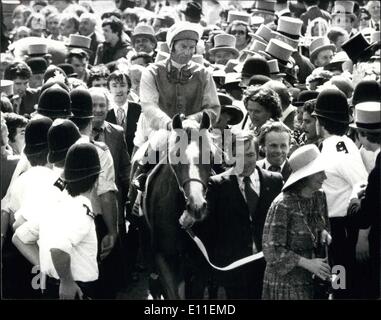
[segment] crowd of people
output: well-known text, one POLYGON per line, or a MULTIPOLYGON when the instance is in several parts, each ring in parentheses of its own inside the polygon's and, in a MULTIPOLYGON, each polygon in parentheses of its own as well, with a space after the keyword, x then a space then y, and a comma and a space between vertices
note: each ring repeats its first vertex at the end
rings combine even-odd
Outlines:
POLYGON ((1 88, 1 210, 2 298, 10 299, 117 299, 119 291, 136 285, 140 270, 146 268, 152 296, 159 291, 160 278, 151 265, 149 231, 142 204, 147 192, 147 177, 160 159, 162 147, 168 140, 178 119, 194 127, 208 119, 214 148, 222 155, 220 163, 212 163, 212 173, 205 191, 206 204, 202 221, 180 218, 178 228, 192 229, 203 243, 213 264, 223 267, 243 258, 263 252, 263 256, 229 271, 216 270, 204 263, 196 263, 186 271, 191 273, 185 298, 265 299, 380 299, 380 159, 381 125, 380 44, 380 1, 283 0, 237 1, 116 0, 100 14, 94 10, 92 1, 58 0, 21 1, 13 10, 11 25, 2 27, 0 70, 1 88))

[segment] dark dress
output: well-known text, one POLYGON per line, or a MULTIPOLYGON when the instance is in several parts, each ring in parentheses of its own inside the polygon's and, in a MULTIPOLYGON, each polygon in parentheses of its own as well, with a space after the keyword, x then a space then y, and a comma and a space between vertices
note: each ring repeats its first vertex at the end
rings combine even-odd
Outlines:
POLYGON ((301 257, 309 259, 314 258, 314 237, 317 237, 318 231, 327 230, 328 217, 326 199, 325 194, 321 191, 315 192, 312 198, 304 198, 297 194, 291 191, 287 191, 280 194, 273 202, 269 210, 264 227, 263 240, 263 251, 265 259, 267 263, 264 278, 262 298, 274 300, 292 300, 313 299, 314 295, 312 274, 305 269, 298 266, 297 265, 301 257))

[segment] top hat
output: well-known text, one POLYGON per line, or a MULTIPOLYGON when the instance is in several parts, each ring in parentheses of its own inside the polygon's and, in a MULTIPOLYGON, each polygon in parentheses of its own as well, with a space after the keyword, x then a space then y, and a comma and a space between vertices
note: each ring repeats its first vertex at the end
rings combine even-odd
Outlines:
POLYGON ((48 48, 47 44, 30 44, 27 49, 27 54, 32 57, 35 56, 43 56, 47 54, 48 54, 48 48))
POLYGON ((239 52, 235 47, 236 43, 236 39, 235 36, 228 34, 219 34, 214 37, 214 47, 208 51, 212 54, 216 53, 218 51, 222 50, 231 52, 234 56, 233 59, 235 59, 239 56, 239 52))
POLYGON ((308 144, 297 149, 290 157, 288 161, 292 170, 292 172, 282 189, 282 192, 298 181, 302 179, 317 173, 325 170, 325 163, 322 158, 319 150, 317 146, 313 144, 308 144))
POLYGON ((258 29, 252 36, 255 39, 259 41, 263 42, 267 44, 273 37, 273 32, 269 27, 264 24, 262 24, 258 29))
POLYGON ((82 136, 78 128, 71 120, 65 119, 56 119, 53 123, 48 132, 48 148, 49 146, 48 161, 50 163, 55 163, 65 159, 68 149, 82 136))
POLYGON ((233 105, 233 99, 229 96, 223 93, 218 93, 219 102, 221 106, 221 113, 223 112, 228 113, 231 117, 231 118, 228 124, 231 125, 235 125, 239 123, 240 123, 243 118, 243 113, 239 107, 233 105))
POLYGON ((381 31, 374 31, 374 29, 371 33, 370 42, 372 44, 378 42, 380 42, 381 40, 381 31))
POLYGON ((244 52, 250 54, 250 55, 254 55, 255 53, 259 53, 261 51, 265 51, 267 44, 267 43, 258 40, 254 40, 254 41, 250 47, 249 50, 244 50, 244 52))
POLYGON ((263 17, 253 15, 251 18, 251 20, 250 25, 254 28, 258 27, 263 24, 265 23, 265 21, 263 17))
POLYGON ((47 62, 44 58, 38 57, 33 57, 28 59, 27 58, 26 62, 31 69, 33 74, 44 74, 48 67, 48 63, 47 62))
POLYGON ((354 13, 354 9, 355 3, 352 1, 335 1, 334 3, 334 7, 332 11, 332 17, 336 16, 337 15, 346 15, 356 18, 356 16, 354 13))
POLYGON ((144 36, 144 37, 149 39, 154 43, 156 43, 157 42, 155 34, 155 32, 152 26, 143 24, 140 24, 135 27, 133 32, 131 36, 132 42, 134 42, 136 38, 136 37, 140 36, 144 36))
POLYGON ((225 88, 228 86, 236 85, 238 87, 239 84, 241 80, 241 77, 239 73, 231 72, 225 74, 225 81, 222 87, 225 88))
POLYGON ((71 146, 68 151, 66 157, 64 169, 62 176, 62 179, 66 182, 77 182, 95 175, 97 175, 102 172, 100 162, 99 156, 95 146, 93 144, 86 142, 82 143, 76 143, 71 146))
POLYGON ((91 95, 87 89, 83 87, 77 87, 70 92, 70 97, 72 106, 71 109, 73 113, 73 118, 82 119, 84 119, 93 118, 92 101, 91 95))
POLYGON ((36 154, 48 149, 48 140, 47 142, 48 131, 52 124, 52 120, 50 118, 43 116, 35 118, 29 121, 25 129, 25 143, 24 154, 29 155, 36 154))
POLYGON ((272 76, 285 77, 286 75, 285 73, 281 73, 279 68, 278 61, 277 59, 272 59, 267 61, 270 71, 270 76, 272 76))
POLYGON ((351 128, 359 129, 370 132, 381 132, 381 102, 364 102, 356 105, 355 108, 355 123, 350 125, 351 128))
POLYGON ((345 124, 349 124, 349 108, 346 96, 341 90, 337 89, 330 89, 325 89, 320 92, 317 98, 316 106, 314 112, 310 115, 314 116, 328 119, 332 121, 345 124))
POLYGON ((303 25, 303 21, 301 19, 284 16, 281 16, 278 21, 276 32, 283 34, 285 36, 294 40, 298 40, 301 36, 301 30, 303 25))
POLYGON ((249 78, 253 76, 253 75, 257 75, 262 74, 260 75, 270 76, 270 70, 266 60, 262 57, 258 55, 258 56, 251 57, 246 60, 243 65, 243 67, 241 73, 243 77, 247 77, 249 78))
POLYGON ((275 9, 276 1, 274 0, 263 0, 259 1, 255 1, 251 10, 252 13, 260 13, 271 14, 275 15, 275 9))
POLYGON ((76 34, 70 34, 70 36, 68 41, 66 44, 67 47, 72 48, 79 48, 84 50, 87 52, 91 51, 90 48, 91 42, 91 38, 89 37, 76 34))
POLYGON ((357 63, 359 61, 367 61, 373 54, 373 50, 376 45, 377 44, 369 44, 369 43, 366 39, 363 34, 359 32, 348 40, 342 45, 342 49, 346 52, 349 57, 353 62, 353 63, 357 63))
POLYGON ((66 118, 72 116, 71 110, 71 104, 70 97, 69 93, 58 84, 55 84, 50 87, 44 90, 41 94, 39 98, 37 112, 42 115, 49 117, 53 119, 58 118, 66 118))
POLYGON ((13 88, 14 82, 10 80, 5 80, 1 79, 0 82, 0 93, 5 93, 6 96, 11 96, 15 93, 14 92, 13 88))
POLYGON ((357 84, 354 91, 352 98, 352 105, 356 105, 363 102, 367 102, 371 101, 376 102, 380 102, 381 100, 381 85, 375 80, 363 80, 357 84))
POLYGON ((334 53, 336 48, 335 45, 331 44, 330 40, 326 37, 318 37, 312 41, 309 47, 310 58, 311 62, 314 61, 314 60, 321 51, 326 50, 332 50, 334 53))
POLYGON ((297 99, 292 102, 292 105, 299 107, 303 106, 305 102, 317 98, 320 92, 308 90, 302 90, 298 95, 297 99))
POLYGON ((250 25, 251 19, 251 15, 245 12, 239 11, 229 11, 227 21, 229 24, 235 21, 241 21, 247 24, 248 25, 250 25))
POLYGON ((289 45, 277 39, 271 39, 268 45, 267 46, 265 51, 260 51, 261 54, 265 56, 268 60, 277 59, 279 64, 284 67, 287 68, 292 68, 294 61, 292 57, 291 56, 294 51, 294 49, 289 45))
POLYGON ((203 15, 202 10, 202 8, 200 4, 194 1, 192 1, 187 3, 186 8, 185 10, 181 10, 182 13, 189 18, 198 19, 203 15))

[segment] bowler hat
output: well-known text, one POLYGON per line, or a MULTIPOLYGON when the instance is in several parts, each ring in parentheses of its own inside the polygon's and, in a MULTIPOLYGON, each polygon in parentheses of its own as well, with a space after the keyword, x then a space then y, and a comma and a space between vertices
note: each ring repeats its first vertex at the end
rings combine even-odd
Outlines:
POLYGON ((35 118, 29 121, 25 129, 25 143, 24 154, 29 155, 36 154, 48 149, 48 131, 52 124, 52 120, 50 118, 43 116, 35 118))
POLYGON ((247 77, 248 78, 254 75, 258 75, 259 74, 267 76, 270 76, 270 70, 266 60, 263 57, 259 56, 255 56, 249 58, 244 62, 241 74, 242 74, 243 77, 247 77))
POLYGON ((315 109, 311 116, 319 117, 331 120, 331 121, 345 124, 349 124, 349 108, 346 96, 341 90, 337 89, 325 89, 318 94, 317 100, 315 109))
POLYGON ((73 118, 82 119, 84 119, 93 118, 92 101, 91 95, 87 89, 83 87, 77 87, 70 92, 70 97, 72 105, 73 118))
POLYGON ((356 105, 355 108, 355 123, 350 125, 351 128, 359 129, 370 132, 381 132, 381 106, 380 102, 364 102, 356 105))
POLYGON ((357 84, 354 91, 352 98, 352 105, 354 106, 360 103, 365 102, 373 101, 374 102, 380 102, 381 100, 381 85, 375 80, 363 80, 357 84))
POLYGON ((199 19, 203 14, 201 5, 195 1, 192 1, 187 3, 185 10, 181 10, 182 13, 192 19, 199 19))
POLYGON ((272 80, 267 76, 258 74, 252 76, 249 81, 249 86, 254 85, 262 85, 272 80))
POLYGON ((315 99, 318 97, 319 93, 316 91, 306 90, 302 90, 298 95, 297 99, 292 102, 292 105, 299 107, 303 106, 305 102, 310 100, 315 99))
POLYGON ((33 74, 44 74, 48 67, 47 61, 43 58, 39 57, 34 57, 26 60, 26 62, 31 69, 33 74))
POLYGON ((66 157, 64 169, 62 177, 64 181, 69 182, 77 182, 95 175, 98 175, 101 171, 100 160, 95 146, 90 143, 84 142, 73 144, 69 149, 66 157))
POLYGON ((78 128, 71 120, 65 119, 56 119, 53 123, 48 132, 48 145, 49 149, 48 158, 48 162, 55 163, 65 159, 68 150, 81 136, 80 132, 78 128))
POLYGON ((66 118, 72 116, 71 110, 71 104, 70 97, 69 93, 58 84, 54 84, 42 92, 39 99, 38 104, 37 112, 42 115, 49 117, 53 119, 58 118, 66 118))
POLYGON ((342 64, 347 61, 350 61, 350 59, 346 53, 345 51, 340 51, 334 55, 332 59, 324 68, 326 70, 332 71, 339 70, 340 72, 344 71, 342 69, 342 64))
POLYGON ((369 43, 361 32, 359 32, 344 43, 342 44, 342 48, 353 62, 353 63, 357 63, 359 61, 366 61, 370 59, 374 53, 377 43, 371 44, 369 43))

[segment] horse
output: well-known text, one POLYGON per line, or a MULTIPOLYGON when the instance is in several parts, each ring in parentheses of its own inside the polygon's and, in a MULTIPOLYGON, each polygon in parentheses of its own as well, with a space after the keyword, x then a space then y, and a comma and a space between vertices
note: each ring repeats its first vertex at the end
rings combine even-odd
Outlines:
POLYGON ((206 192, 209 178, 212 174, 213 146, 208 130, 210 123, 209 115, 204 112, 200 124, 187 120, 182 121, 179 115, 175 115, 172 120, 172 129, 169 136, 165 163, 156 167, 147 180, 143 209, 150 231, 152 250, 152 260, 155 265, 155 269, 158 274, 165 298, 172 299, 185 298, 186 277, 184 267, 189 267, 189 261, 185 262, 187 257, 197 252, 202 259, 201 253, 195 250, 195 246, 178 221, 182 214, 196 222, 203 220, 207 214, 206 192), (178 148, 179 144, 183 147, 178 148))

